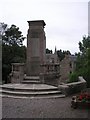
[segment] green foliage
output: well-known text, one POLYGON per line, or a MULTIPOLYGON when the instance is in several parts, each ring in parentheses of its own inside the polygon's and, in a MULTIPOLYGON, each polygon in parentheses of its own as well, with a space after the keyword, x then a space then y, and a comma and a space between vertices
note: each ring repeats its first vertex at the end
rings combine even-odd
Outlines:
POLYGON ((22 45, 23 40, 24 42, 25 36, 24 38, 21 31, 19 31, 19 27, 14 26, 16 25, 11 25, 11 27, 6 30, 8 31, 5 31, 5 35, 2 36, 2 40, 4 40, 2 42, 8 45, 22 45))
POLYGON ((9 81, 8 80, 8 76, 11 71, 11 65, 9 64, 2 64, 2 82, 4 83, 8 83, 9 81))
POLYGON ((57 55, 58 55, 60 61, 64 59, 66 53, 67 54, 71 54, 70 51, 66 50, 68 51, 62 51, 61 49, 57 51, 57 55))
POLYGON ((87 87, 90 87, 90 36, 86 37, 87 36, 84 36, 82 42, 79 42, 79 47, 80 51, 77 55, 76 53, 77 57, 76 68, 76 71, 69 76, 69 82, 76 82, 78 80, 78 76, 83 76, 84 78, 87 82, 87 87))
POLYGON ((86 37, 87 36, 84 36, 82 42, 79 42, 79 48, 80 50, 83 54, 87 52, 86 51, 89 47, 90 49, 90 36, 86 37))
POLYGON ((77 72, 78 76, 83 76, 84 78, 87 82, 87 87, 90 87, 90 36, 86 37, 83 37, 83 38, 82 42, 79 42, 79 47, 80 51, 77 55, 76 70, 76 74, 77 72))
POLYGON ((19 31, 19 28, 14 25, 11 26, 11 27, 7 29, 8 30, 4 32, 6 33, 1 37, 3 38, 2 47, 2 80, 5 81, 6 84, 8 81, 8 76, 11 71, 11 63, 21 63, 26 61, 26 47, 22 45, 21 45, 25 37, 24 38, 22 34, 21 33, 23 32, 19 31))
POLYGON ((65 53, 64 55, 61 49, 57 51, 57 55, 58 55, 60 62, 63 58, 64 60, 65 55, 65 53))
POLYGON ((11 63, 21 63, 26 61, 26 47, 24 46, 13 45, 13 46, 3 44, 2 49, 2 78, 6 83, 8 79, 7 77, 11 71, 11 63))
POLYGON ((77 82, 78 82, 78 75, 75 71, 73 74, 72 72, 69 76, 69 79, 68 83, 77 82))
POLYGON ((46 49, 46 54, 52 54, 52 50, 49 50, 47 47, 46 49))

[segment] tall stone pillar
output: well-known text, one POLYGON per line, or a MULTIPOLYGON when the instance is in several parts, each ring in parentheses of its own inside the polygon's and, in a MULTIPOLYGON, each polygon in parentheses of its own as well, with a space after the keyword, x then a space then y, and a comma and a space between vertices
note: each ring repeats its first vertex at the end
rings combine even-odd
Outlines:
POLYGON ((44 63, 45 62, 46 48, 46 39, 44 30, 45 22, 42 20, 38 20, 34 21, 28 21, 29 27, 27 37, 27 55, 26 70, 26 75, 29 76, 39 76, 40 72, 40 65, 44 63))

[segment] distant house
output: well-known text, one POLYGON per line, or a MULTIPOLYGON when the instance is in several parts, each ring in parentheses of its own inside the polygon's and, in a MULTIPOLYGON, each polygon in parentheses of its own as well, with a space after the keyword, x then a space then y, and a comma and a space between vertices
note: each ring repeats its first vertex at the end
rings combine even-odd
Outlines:
POLYGON ((69 78, 69 75, 75 71, 76 65, 76 58, 78 58, 74 55, 66 54, 63 60, 61 61, 60 62, 57 54, 56 49, 55 47, 55 51, 54 54, 46 54, 46 63, 50 64, 51 63, 59 63, 60 65, 60 80, 58 81, 62 82, 66 82, 69 78))
POLYGON ((60 78, 60 82, 64 82, 67 81, 70 74, 73 73, 76 67, 76 58, 78 58, 74 55, 65 55, 65 57, 60 63, 60 73, 61 77, 60 78))
POLYGON ((55 50, 53 55, 52 53, 46 54, 46 63, 59 63, 59 59, 57 53, 56 48, 55 46, 55 50))

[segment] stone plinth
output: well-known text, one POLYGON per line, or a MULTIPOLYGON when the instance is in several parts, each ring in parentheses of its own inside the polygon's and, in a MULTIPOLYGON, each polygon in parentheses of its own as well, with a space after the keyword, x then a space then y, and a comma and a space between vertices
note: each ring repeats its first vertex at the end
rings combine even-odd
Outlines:
POLYGON ((25 64, 23 63, 12 63, 12 71, 10 75, 9 75, 11 83, 21 83, 21 81, 23 81, 24 76, 24 72, 25 64))
POLYGON ((45 23, 43 20, 38 20, 36 21, 28 21, 29 25, 28 33, 27 38, 27 55, 26 70, 26 75, 29 76, 39 76, 40 72, 40 64, 42 64, 46 61, 45 60, 46 40, 44 29, 45 23))
POLYGON ((50 64, 47 63, 42 65, 41 64, 41 68, 40 79, 41 83, 44 83, 57 86, 58 85, 58 81, 60 78, 60 64, 58 63, 50 63, 52 64, 48 63, 50 64))

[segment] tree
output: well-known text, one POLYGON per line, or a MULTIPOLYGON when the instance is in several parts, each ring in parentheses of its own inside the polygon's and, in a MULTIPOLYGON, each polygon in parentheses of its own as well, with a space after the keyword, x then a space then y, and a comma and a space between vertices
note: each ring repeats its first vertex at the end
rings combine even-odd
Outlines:
POLYGON ((47 47, 46 49, 46 54, 52 54, 52 50, 49 50, 47 47))
POLYGON ((8 80, 8 75, 10 74, 11 70, 11 63, 21 63, 26 62, 26 47, 24 46, 12 46, 3 44, 2 51, 2 74, 3 82, 4 80, 6 84, 8 80))
POLYGON ((18 30, 20 29, 14 25, 13 25, 9 28, 8 28, 2 36, 3 40, 2 38, 3 41, 1 42, 3 42, 2 47, 2 76, 3 82, 4 80, 6 84, 8 81, 8 76, 11 71, 11 63, 20 62, 18 63, 23 62, 27 61, 26 60, 26 49, 25 45, 24 47, 22 43, 25 38, 24 36, 23 38, 22 32, 18 30))
POLYGON ((65 55, 64 53, 63 55, 63 51, 61 49, 57 51, 57 55, 58 55, 60 61, 64 59, 65 55))
POLYGON ((57 51, 57 55, 58 55, 60 61, 62 61, 64 58, 66 53, 67 54, 71 54, 69 50, 65 51, 65 50, 62 51, 61 49, 57 51))
POLYGON ((87 82, 87 87, 90 87, 90 36, 86 37, 87 36, 84 36, 82 42, 79 42, 79 47, 80 51, 77 55, 76 70, 77 71, 75 71, 78 76, 83 76, 84 78, 87 82))
POLYGON ((82 54, 86 54, 87 49, 90 48, 90 36, 86 37, 87 36, 84 36, 82 42, 79 42, 79 47, 80 51, 82 54))
POLYGON ((25 36, 24 38, 21 31, 19 31, 19 27, 14 26, 16 25, 11 25, 11 27, 6 30, 8 31, 5 31, 5 35, 2 36, 2 40, 4 44, 11 45, 22 45, 23 40, 24 42, 25 36))

